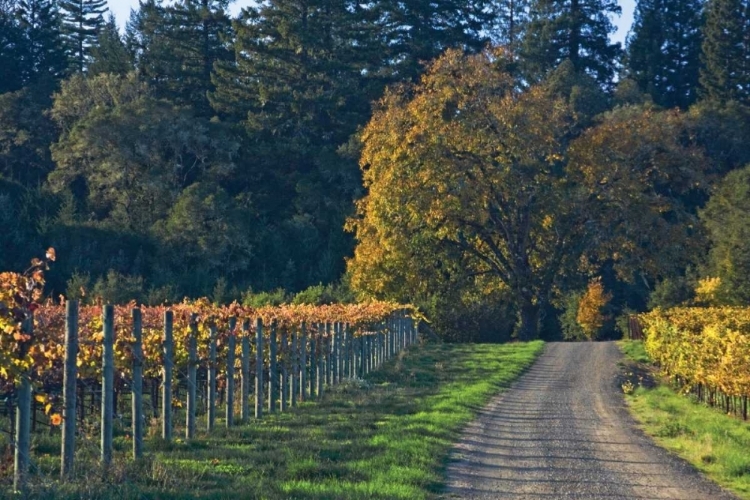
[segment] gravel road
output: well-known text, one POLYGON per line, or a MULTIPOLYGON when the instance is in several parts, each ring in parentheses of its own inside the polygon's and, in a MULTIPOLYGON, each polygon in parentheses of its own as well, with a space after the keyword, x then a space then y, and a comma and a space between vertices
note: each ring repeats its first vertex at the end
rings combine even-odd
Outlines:
POLYGON ((508 391, 494 399, 465 431, 448 467, 447 498, 496 499, 660 499, 719 500, 736 498, 704 478, 688 464, 655 445, 638 429, 626 409, 623 397, 617 383, 619 351, 614 343, 554 343, 548 345, 533 367, 508 391))

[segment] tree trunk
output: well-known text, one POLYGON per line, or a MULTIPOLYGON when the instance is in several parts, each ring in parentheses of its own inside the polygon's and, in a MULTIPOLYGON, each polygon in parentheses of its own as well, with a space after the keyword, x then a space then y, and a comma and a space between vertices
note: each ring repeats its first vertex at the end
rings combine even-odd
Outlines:
POLYGON ((522 299, 518 312, 519 316, 519 321, 517 333, 518 339, 522 341, 529 341, 537 339, 539 335, 539 323, 540 309, 539 305, 534 303, 531 299, 522 299))

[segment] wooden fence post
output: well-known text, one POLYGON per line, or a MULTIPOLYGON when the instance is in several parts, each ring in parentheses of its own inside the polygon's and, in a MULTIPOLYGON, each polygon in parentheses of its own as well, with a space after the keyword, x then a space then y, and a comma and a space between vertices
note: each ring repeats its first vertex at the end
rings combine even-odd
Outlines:
POLYGON ((341 340, 337 322, 334 322, 328 330, 331 348, 330 351, 330 377, 329 384, 332 385, 336 384, 340 381, 341 369, 340 344, 341 340))
POLYGON ((208 401, 207 414, 207 431, 212 431, 214 427, 216 415, 217 367, 216 368, 217 346, 217 329, 216 325, 212 323, 209 328, 210 332, 209 357, 208 361, 207 382, 208 401))
POLYGON ((255 418, 258 419, 262 418, 263 412, 263 370, 264 366, 263 357, 263 325, 262 321, 259 317, 256 321, 256 362, 255 385, 255 418))
POLYGON ((308 346, 305 321, 301 323, 299 337, 299 349, 300 361, 299 365, 300 375, 300 401, 306 401, 309 393, 307 363, 307 348, 308 346))
POLYGON ((332 366, 331 364, 332 342, 332 335, 330 325, 327 321, 324 325, 324 335, 322 344, 324 348, 325 385, 329 388, 331 385, 332 366))
POLYGON ((312 400, 316 395, 317 381, 318 359, 316 354, 317 350, 316 333, 314 329, 310 331, 309 340, 310 345, 309 358, 309 395, 312 400))
POLYGON ((162 386, 162 438, 167 441, 172 440, 172 382, 173 360, 173 311, 169 310, 164 312, 163 365, 162 373, 163 375, 162 386))
MULTIPOLYGON (((30 458, 31 409, 32 389, 30 372, 27 370, 21 376, 16 388, 17 397, 15 431, 14 456, 14 492, 23 493, 26 487, 30 458)), ((26 334, 33 335, 33 316, 25 321, 22 328, 26 334)))
POLYGON ((228 353, 227 351, 226 384, 226 413, 225 411, 226 426, 230 427, 234 425, 234 396, 235 382, 234 378, 235 374, 235 362, 236 340, 235 332, 236 326, 236 318, 232 316, 229 320, 229 336, 227 345, 228 353))
POLYGON ((344 348, 344 358, 343 365, 345 378, 354 378, 353 362, 354 354, 353 343, 348 330, 346 323, 340 323, 340 327, 342 334, 342 340, 344 348))
POLYGON ((197 356, 198 314, 192 313, 190 317, 190 332, 188 338, 188 355, 187 378, 187 393, 186 416, 186 439, 192 439, 195 437, 197 404, 197 356))
POLYGON ((323 395, 323 387, 326 379, 325 356, 325 350, 326 343, 324 337, 324 333, 323 324, 319 323, 318 324, 317 356, 317 371, 316 380, 317 384, 316 391, 316 397, 320 399, 323 395))
POLYGON ((275 320, 271 324, 269 335, 269 362, 268 399, 268 409, 269 413, 275 413, 278 395, 278 384, 279 382, 277 366, 277 341, 276 337, 277 331, 277 324, 275 320))
POLYGON ((249 320, 244 320, 242 324, 241 353, 241 417, 246 423, 250 416, 249 393, 250 395, 250 341, 249 337, 250 327, 249 320))
POLYGON ((103 308, 103 331, 104 335, 103 342, 102 390, 101 405, 101 460, 104 467, 109 467, 111 463, 113 447, 112 443, 113 437, 113 398, 114 376, 114 307, 106 304, 103 308))
POLYGON ((63 382, 63 412, 61 458, 61 479, 66 480, 72 472, 74 463, 76 420, 77 394, 77 364, 78 342, 78 301, 66 301, 66 310, 65 355, 63 382))
POLYGON ((295 407, 298 398, 300 370, 299 367, 299 344, 298 331, 295 327, 292 331, 291 348, 291 360, 292 364, 291 371, 292 375, 291 382, 291 389, 290 387, 291 394, 290 403, 292 407, 295 407))
POLYGON ((288 340, 286 331, 280 331, 281 352, 280 361, 281 364, 279 377, 281 386, 280 403, 280 409, 282 412, 286 411, 288 407, 289 387, 289 372, 288 365, 290 357, 288 350, 288 340))
POLYGON ((143 367, 142 332, 142 313, 140 308, 134 308, 132 311, 133 329, 133 336, 134 340, 132 348, 132 394, 131 399, 133 454, 134 461, 143 457, 143 435, 144 421, 142 395, 143 383, 142 379, 143 367))

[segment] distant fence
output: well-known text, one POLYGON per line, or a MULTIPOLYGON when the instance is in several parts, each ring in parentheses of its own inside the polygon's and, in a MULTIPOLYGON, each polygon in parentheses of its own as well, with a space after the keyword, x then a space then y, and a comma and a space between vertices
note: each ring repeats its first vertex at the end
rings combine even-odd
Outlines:
MULTIPOLYGON (((53 406, 61 410, 60 430, 62 434, 60 475, 63 480, 70 476, 76 457, 76 442, 81 424, 93 417, 100 428, 100 461, 105 468, 110 465, 113 455, 113 430, 116 424, 131 434, 133 459, 142 458, 144 451, 144 428, 148 419, 158 419, 162 439, 172 441, 177 409, 184 414, 184 437, 188 440, 195 438, 198 415, 205 416, 206 432, 213 430, 217 421, 217 407, 224 406, 223 424, 228 427, 235 425, 237 416, 244 421, 263 418, 264 412, 285 411, 299 402, 322 397, 326 390, 348 378, 363 377, 418 340, 417 323, 406 310, 396 311, 371 324, 355 326, 343 321, 299 322, 228 317, 202 320, 195 312, 175 330, 175 313, 170 309, 162 308, 159 329, 152 317, 145 327, 143 310, 133 306, 125 319, 124 309, 106 305, 100 307, 100 332, 92 338, 79 338, 79 307, 76 301, 67 301, 64 314, 64 346, 49 346, 61 352, 59 365, 51 369, 48 377, 36 382, 38 393, 33 393, 30 377, 25 377, 6 397, 4 412, 9 419, 9 432, 14 449, 14 490, 23 492, 29 471, 31 432, 42 424, 52 432, 56 428, 38 417, 53 406), (83 358, 88 365, 94 362, 81 354, 81 350, 98 355, 97 366, 81 366, 83 358)), ((88 328, 94 323, 89 313, 88 328)))
POLYGON ((640 341, 644 340, 644 335, 642 326, 640 321, 636 315, 630 315, 628 322, 629 340, 635 340, 640 341))

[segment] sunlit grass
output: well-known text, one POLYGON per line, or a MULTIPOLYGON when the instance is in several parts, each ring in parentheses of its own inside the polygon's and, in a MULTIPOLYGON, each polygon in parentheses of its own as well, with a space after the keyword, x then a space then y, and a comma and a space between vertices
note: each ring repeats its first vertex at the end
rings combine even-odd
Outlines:
POLYGON ((442 487, 444 470, 450 449, 463 427, 490 398, 509 384, 532 363, 544 346, 540 341, 528 344, 490 345, 430 345, 414 349, 367 378, 366 383, 349 383, 332 389, 323 401, 303 404, 295 410, 231 429, 219 429, 190 443, 159 444, 155 441, 147 444, 152 454, 143 464, 121 463, 113 479, 82 472, 87 478, 62 487, 53 481, 39 481, 34 493, 37 498, 173 499, 184 498, 218 499, 229 498, 257 499, 290 498, 313 499, 417 499, 435 496, 442 487))

